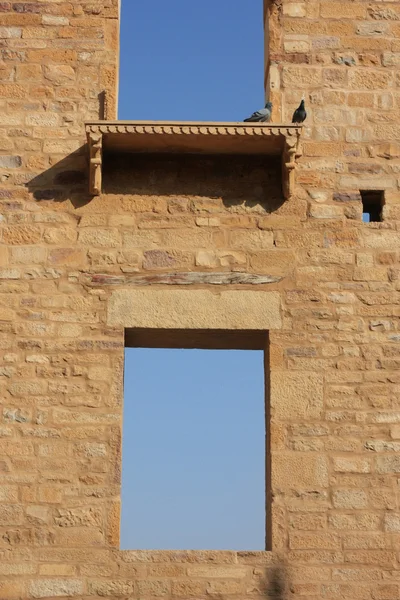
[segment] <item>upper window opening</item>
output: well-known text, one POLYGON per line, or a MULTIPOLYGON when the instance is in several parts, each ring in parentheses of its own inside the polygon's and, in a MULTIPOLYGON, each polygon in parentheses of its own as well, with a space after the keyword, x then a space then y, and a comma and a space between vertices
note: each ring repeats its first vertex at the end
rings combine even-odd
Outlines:
POLYGON ((180 0, 169 2, 162 0, 122 0, 120 70, 119 119, 126 120, 224 121, 241 121, 255 110, 264 106, 264 91, 263 87, 264 61, 263 0, 256 0, 249 9, 249 0, 203 0, 199 2, 180 0))
POLYGON ((384 203, 384 191, 368 190, 361 190, 360 192, 362 200, 363 210, 363 222, 382 222, 382 211, 384 203))

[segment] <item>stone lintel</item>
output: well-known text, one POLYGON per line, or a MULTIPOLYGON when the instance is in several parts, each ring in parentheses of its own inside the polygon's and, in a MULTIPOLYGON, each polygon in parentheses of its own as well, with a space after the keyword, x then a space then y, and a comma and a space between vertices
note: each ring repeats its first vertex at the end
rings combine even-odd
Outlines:
POLYGON ((272 292, 243 290, 231 290, 215 292, 208 290, 174 289, 130 289, 115 290, 111 295, 108 308, 107 322, 108 326, 118 326, 126 328, 194 329, 249 330, 261 330, 280 329, 282 325, 279 292, 272 292))

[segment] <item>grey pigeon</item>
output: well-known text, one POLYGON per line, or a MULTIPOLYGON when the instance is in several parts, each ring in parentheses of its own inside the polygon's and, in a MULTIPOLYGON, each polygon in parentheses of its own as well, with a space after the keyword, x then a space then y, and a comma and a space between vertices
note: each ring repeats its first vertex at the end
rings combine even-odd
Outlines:
POLYGON ((292 119, 292 123, 299 123, 299 124, 304 122, 307 116, 307 113, 305 109, 305 102, 304 98, 303 98, 298 108, 294 111, 292 119))
POLYGON ((271 102, 267 102, 264 109, 260 109, 260 110, 255 112, 249 117, 245 119, 244 118, 244 122, 269 122, 271 118, 272 104, 271 102))

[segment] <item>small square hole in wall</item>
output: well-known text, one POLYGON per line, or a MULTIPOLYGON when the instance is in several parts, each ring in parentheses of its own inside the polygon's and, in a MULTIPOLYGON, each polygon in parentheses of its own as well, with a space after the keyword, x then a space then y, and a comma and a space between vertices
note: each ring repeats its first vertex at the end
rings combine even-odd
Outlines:
POLYGON ((362 217, 364 222, 382 222, 382 210, 384 203, 384 192, 380 190, 361 190, 360 192, 362 201, 363 211, 362 217))

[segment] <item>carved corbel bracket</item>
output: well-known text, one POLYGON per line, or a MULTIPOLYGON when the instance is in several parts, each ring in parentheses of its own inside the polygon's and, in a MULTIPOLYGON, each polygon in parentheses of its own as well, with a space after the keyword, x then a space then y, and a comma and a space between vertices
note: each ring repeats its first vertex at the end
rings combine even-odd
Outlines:
POLYGON ((285 140, 284 149, 282 155, 282 172, 283 192, 285 199, 289 199, 294 194, 295 184, 295 174, 296 162, 302 155, 302 151, 300 139, 300 132, 295 135, 287 136, 285 140))
POLYGON ((89 190, 91 195, 98 195, 101 193, 102 183, 102 145, 103 137, 101 133, 96 133, 90 132, 88 135, 88 139, 90 154, 90 171, 89 190))

